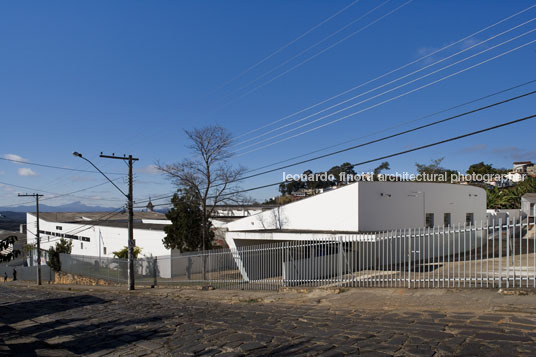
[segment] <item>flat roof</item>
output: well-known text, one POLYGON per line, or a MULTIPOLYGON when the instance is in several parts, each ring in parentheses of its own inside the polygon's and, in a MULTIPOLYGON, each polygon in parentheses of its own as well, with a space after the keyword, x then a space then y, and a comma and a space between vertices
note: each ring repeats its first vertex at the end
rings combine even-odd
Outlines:
MULTIPOLYGON (((126 228, 128 227, 128 213, 124 212, 44 212, 40 214, 40 219, 49 222, 66 223, 83 224, 87 224, 111 227, 126 228)), ((153 224, 143 223, 141 219, 162 220, 168 220, 164 214, 156 212, 138 212, 134 212, 134 229, 162 230, 167 224, 153 224)), ((30 212, 31 215, 36 216, 36 213, 30 212)))

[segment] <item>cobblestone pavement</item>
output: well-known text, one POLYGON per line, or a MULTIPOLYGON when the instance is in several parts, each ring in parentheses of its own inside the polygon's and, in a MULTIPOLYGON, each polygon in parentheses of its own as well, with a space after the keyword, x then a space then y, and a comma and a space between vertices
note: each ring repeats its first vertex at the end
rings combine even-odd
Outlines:
POLYGON ((186 355, 225 356, 246 355, 313 355, 334 356, 347 354, 369 356, 401 355, 434 356, 485 356, 536 355, 536 315, 519 313, 411 311, 385 312, 362 309, 347 310, 305 305, 264 304, 253 300, 232 304, 179 298, 98 291, 75 292, 0 286, 0 355, 23 355, 64 356, 81 354, 97 356, 186 355))

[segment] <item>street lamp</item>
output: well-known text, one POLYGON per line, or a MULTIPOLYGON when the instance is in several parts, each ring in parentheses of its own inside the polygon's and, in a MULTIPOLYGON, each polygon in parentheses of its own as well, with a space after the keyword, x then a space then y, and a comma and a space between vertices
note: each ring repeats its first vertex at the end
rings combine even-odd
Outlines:
POLYGON ((78 157, 83 159, 89 163, 99 172, 113 185, 128 199, 129 199, 129 195, 124 192, 105 174, 95 165, 88 159, 84 157, 83 156, 82 154, 75 151, 71 154, 73 154, 73 156, 78 157))
POLYGON ((123 158, 112 156, 100 155, 100 157, 119 159, 128 159, 129 163, 129 193, 127 194, 116 185, 110 178, 88 159, 84 157, 81 153, 74 151, 73 156, 81 158, 88 162, 112 184, 116 188, 127 198, 128 204, 128 282, 129 290, 134 290, 135 283, 134 282, 134 268, 133 251, 134 247, 133 228, 133 194, 132 165, 133 161, 138 159, 131 156, 123 158))

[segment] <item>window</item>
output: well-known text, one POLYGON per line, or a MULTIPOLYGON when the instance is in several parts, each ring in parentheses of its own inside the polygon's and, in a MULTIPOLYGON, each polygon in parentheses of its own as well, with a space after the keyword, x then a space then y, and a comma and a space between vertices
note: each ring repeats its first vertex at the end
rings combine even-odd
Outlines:
POLYGON ((62 226, 56 226, 56 230, 62 230, 62 226))
POLYGON ((444 220, 443 224, 445 227, 449 227, 451 224, 451 214, 449 213, 444 213, 444 220))
POLYGON ((83 242, 81 242, 81 249, 83 249, 83 242))
POLYGON ((472 213, 466 213, 466 225, 470 226, 474 225, 474 214, 472 213))
POLYGON ((425 220, 426 228, 433 228, 434 224, 434 214, 432 213, 427 213, 425 217, 425 220))

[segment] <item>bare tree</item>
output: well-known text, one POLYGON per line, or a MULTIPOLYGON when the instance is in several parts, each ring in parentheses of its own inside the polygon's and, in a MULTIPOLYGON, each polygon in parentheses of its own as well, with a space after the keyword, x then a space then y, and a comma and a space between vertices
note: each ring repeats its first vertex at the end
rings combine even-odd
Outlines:
POLYGON ((232 136, 226 129, 220 126, 207 126, 202 128, 184 131, 189 139, 187 147, 191 150, 192 156, 177 163, 164 165, 157 162, 157 168, 168 176, 176 185, 180 189, 185 189, 197 196, 201 204, 202 218, 202 249, 204 250, 211 247, 209 230, 210 226, 210 219, 217 205, 233 203, 239 203, 242 199, 240 195, 231 194, 239 189, 237 185, 246 169, 242 167, 233 167, 228 161, 233 155, 229 149, 232 143, 232 136))

